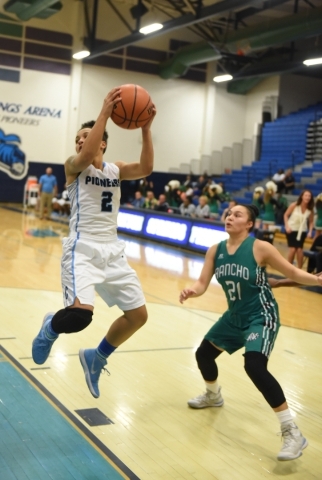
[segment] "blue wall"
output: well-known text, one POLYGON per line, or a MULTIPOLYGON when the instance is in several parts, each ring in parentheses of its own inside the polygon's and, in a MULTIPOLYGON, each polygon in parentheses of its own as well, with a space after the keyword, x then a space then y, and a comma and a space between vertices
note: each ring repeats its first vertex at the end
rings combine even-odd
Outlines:
MULTIPOLYGON (((24 186, 28 176, 35 176, 39 179, 41 175, 45 174, 46 167, 51 167, 58 183, 58 191, 62 192, 64 189, 65 180, 64 165, 56 164, 34 162, 30 162, 29 165, 27 176, 20 180, 13 179, 4 172, 0 170, 0 202, 21 203, 23 202, 23 198, 24 186)), ((164 193, 164 187, 170 180, 175 179, 179 180, 182 183, 186 178, 185 174, 158 172, 153 172, 149 178, 154 184, 154 191, 156 198, 162 193, 164 193)), ((122 197, 120 202, 125 203, 129 198, 134 196, 134 192, 138 189, 139 181, 135 181, 131 182, 127 181, 123 181, 121 185, 122 197)))
POLYGON ((10 177, 4 172, 0 170, 0 202, 23 203, 24 186, 26 182, 28 176, 35 176, 39 179, 41 175, 45 174, 46 167, 50 167, 53 169, 53 173, 57 179, 59 192, 63 191, 65 181, 64 166, 59 164, 42 163, 34 162, 30 162, 29 165, 27 176, 20 180, 17 180, 10 177))

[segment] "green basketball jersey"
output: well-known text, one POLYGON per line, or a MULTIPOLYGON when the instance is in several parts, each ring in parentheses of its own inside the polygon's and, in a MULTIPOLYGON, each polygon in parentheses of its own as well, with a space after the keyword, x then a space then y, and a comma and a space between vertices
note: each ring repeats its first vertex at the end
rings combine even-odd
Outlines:
POLYGON ((264 325, 268 325, 274 330, 274 324, 279 323, 278 307, 267 279, 266 268, 258 265, 255 260, 253 252, 253 247, 255 238, 251 237, 247 237, 234 254, 230 255, 227 250, 226 244, 226 240, 219 243, 217 249, 215 257, 215 274, 218 281, 224 289, 228 304, 230 320, 240 327, 245 327, 254 321, 258 322, 261 318, 264 325))
POLYGON ((319 230, 322 226, 322 204, 321 206, 317 206, 316 209, 317 217, 315 223, 315 228, 319 228, 319 230))

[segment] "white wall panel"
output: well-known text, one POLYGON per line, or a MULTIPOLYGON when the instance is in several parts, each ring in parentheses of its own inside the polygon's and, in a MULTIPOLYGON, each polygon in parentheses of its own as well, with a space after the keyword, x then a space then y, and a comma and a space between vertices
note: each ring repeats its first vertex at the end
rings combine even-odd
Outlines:
POLYGON ((213 175, 220 175, 223 173, 222 158, 222 152, 220 151, 214 151, 212 152, 211 161, 211 170, 213 175))

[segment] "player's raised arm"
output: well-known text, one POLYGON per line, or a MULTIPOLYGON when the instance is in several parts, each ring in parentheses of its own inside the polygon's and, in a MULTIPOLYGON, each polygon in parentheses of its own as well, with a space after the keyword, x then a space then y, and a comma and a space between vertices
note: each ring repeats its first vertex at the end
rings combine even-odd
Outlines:
POLYGON ((65 164, 66 177, 76 174, 86 169, 93 161, 97 156, 101 154, 106 147, 106 143, 102 140, 107 121, 111 115, 115 104, 121 101, 120 94, 120 90, 117 86, 109 92, 105 98, 99 115, 94 125, 91 129, 82 129, 77 133, 75 141, 76 143, 76 149, 77 155, 69 157, 65 164))
POLYGON ((214 273, 215 266, 214 261, 217 249, 217 244, 209 248, 206 254, 204 264, 199 278, 192 286, 182 290, 180 294, 179 299, 180 303, 182 303, 189 298, 201 296, 207 289, 214 273))
POLYGON ((152 114, 150 119, 142 128, 142 147, 140 159, 140 162, 127 163, 123 162, 115 162, 120 170, 120 180, 131 180, 143 178, 148 176, 152 173, 153 169, 154 159, 154 153, 152 137, 151 132, 151 126, 157 112, 155 107, 153 104, 152 114))

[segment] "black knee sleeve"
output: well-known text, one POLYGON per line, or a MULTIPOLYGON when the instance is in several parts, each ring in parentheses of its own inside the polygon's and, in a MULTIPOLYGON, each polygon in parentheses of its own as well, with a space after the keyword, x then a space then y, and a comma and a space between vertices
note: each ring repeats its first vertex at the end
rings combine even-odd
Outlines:
POLYGON ((272 408, 276 408, 283 404, 286 400, 282 389, 278 382, 267 370, 267 364, 268 360, 266 356, 257 352, 245 352, 245 363, 244 367, 247 374, 272 408))
POLYGON ((198 348, 195 354, 198 366, 205 381, 215 381, 218 376, 218 369, 215 360, 222 352, 212 345, 209 341, 204 339, 198 348))
POLYGON ((71 333, 78 332, 83 330, 90 324, 92 320, 93 312, 89 310, 80 308, 66 308, 57 312, 54 316, 51 324, 54 331, 59 334, 62 333, 71 333))

